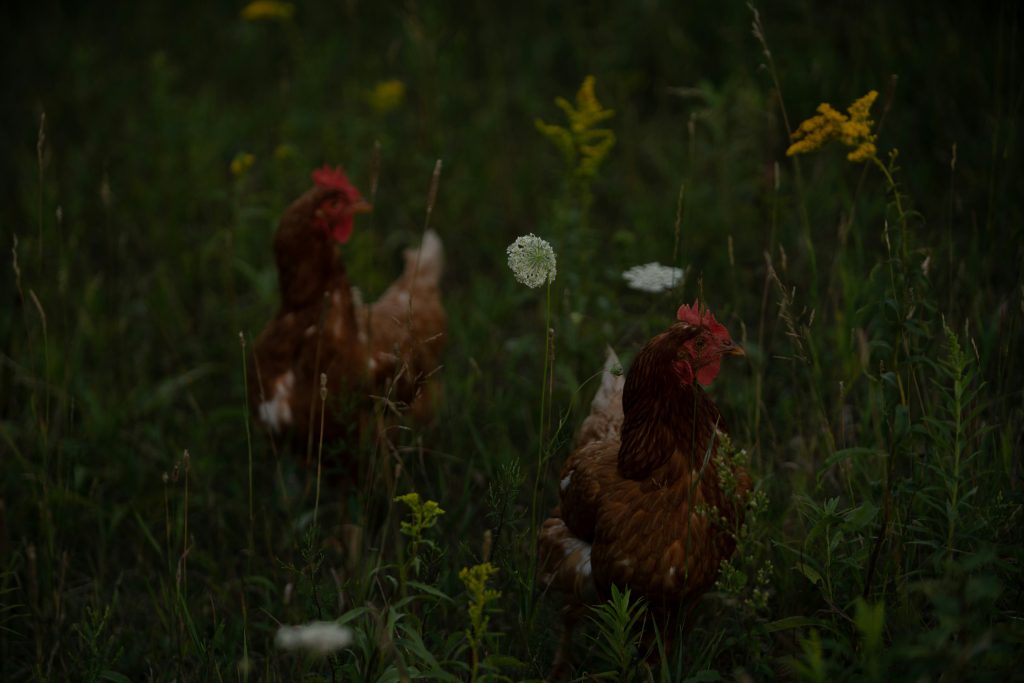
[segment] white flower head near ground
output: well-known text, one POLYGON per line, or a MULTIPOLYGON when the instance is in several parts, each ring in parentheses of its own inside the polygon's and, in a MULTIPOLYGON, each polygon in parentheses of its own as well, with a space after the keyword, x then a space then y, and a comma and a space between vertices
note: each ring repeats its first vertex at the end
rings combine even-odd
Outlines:
POLYGON ((285 650, 302 650, 316 655, 325 656, 335 651, 349 646, 354 641, 353 634, 351 629, 330 621, 317 621, 295 626, 284 625, 279 628, 275 637, 275 646, 285 650))
POLYGON ((517 280, 531 288, 535 288, 555 280, 556 272, 556 255, 550 244, 543 239, 531 233, 527 235, 518 237, 506 250, 508 257, 508 264, 517 280))
POLYGON ((656 293, 668 290, 682 283, 684 275, 683 269, 665 265, 655 262, 635 266, 623 272, 623 277, 632 289, 647 292, 656 293))

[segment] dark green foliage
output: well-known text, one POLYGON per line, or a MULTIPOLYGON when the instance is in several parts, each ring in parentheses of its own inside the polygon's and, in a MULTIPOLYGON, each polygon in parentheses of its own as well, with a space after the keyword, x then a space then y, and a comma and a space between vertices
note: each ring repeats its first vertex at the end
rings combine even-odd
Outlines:
POLYGON ((594 608, 590 618, 595 626, 594 645, 595 658, 608 668, 606 672, 593 674, 600 679, 626 682, 642 679, 641 675, 647 668, 644 663, 644 627, 651 627, 646 618, 647 609, 643 598, 631 600, 630 590, 620 591, 613 586, 610 601, 594 608))
POLYGON ((744 3, 544 3, 301 2, 290 22, 245 22, 239 3, 33 4, 10 10, 0 30, 6 75, 0 121, 0 672, 2 680, 469 680, 525 680, 546 675, 558 638, 557 602, 534 590, 530 509, 537 478, 538 517, 557 501, 557 469, 584 414, 608 343, 628 362, 643 342, 670 322, 679 303, 701 297, 748 351, 747 363, 727 362, 710 390, 750 466, 759 494, 735 557, 666 652, 650 631, 633 640, 643 609, 619 594, 576 639, 578 669, 661 680, 1008 680, 1024 667, 1024 503, 1021 456, 1024 445, 1024 216, 1021 211, 1019 6, 1008 1, 983 11, 964 4, 780 2, 758 9, 771 65, 744 3), (270 240, 281 208, 309 185, 313 166, 339 162, 375 205, 343 250, 353 280, 371 300, 399 273, 399 251, 421 235, 432 169, 445 161, 431 223, 445 240, 450 343, 441 372, 444 400, 430 425, 405 422, 382 438, 326 443, 319 505, 313 464, 247 423, 238 333, 250 341, 278 304, 270 240), (850 164, 838 148, 787 159, 787 132, 824 101, 844 106, 875 87, 880 166, 850 164), (590 73, 616 143, 583 188, 534 121, 564 122, 555 97, 571 99, 590 73), (546 415, 537 415, 544 360, 545 293, 518 286, 505 266, 505 245, 530 231, 551 241, 560 263, 551 292, 553 359, 546 415), (323 619, 353 628, 353 645, 322 659, 275 648, 277 626, 323 619), (687 268, 685 285, 657 296, 626 289, 621 272, 651 260, 687 268), (470 647, 468 603, 461 568, 493 563, 486 632, 470 647), (415 542, 400 532, 408 510, 390 501, 412 490, 446 510, 415 542), (369 101, 374 85, 391 78, 405 83, 404 101, 388 112, 369 101), (347 486, 335 455, 345 449, 359 461, 361 480, 347 486), (244 152, 255 156, 249 171, 233 175, 230 163, 244 152))

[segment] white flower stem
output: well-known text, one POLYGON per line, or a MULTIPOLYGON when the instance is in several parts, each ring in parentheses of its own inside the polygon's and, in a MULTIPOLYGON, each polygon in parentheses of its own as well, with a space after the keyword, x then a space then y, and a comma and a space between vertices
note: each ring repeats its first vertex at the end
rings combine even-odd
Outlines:
POLYGON ((544 344, 545 350, 542 376, 538 431, 538 446, 536 470, 531 502, 531 513, 530 517, 532 546, 531 571, 531 586, 533 586, 533 575, 537 562, 537 503, 543 469, 545 440, 545 420, 549 379, 550 353, 551 346, 550 341, 551 293, 552 279, 547 280, 546 293, 544 337, 544 344))

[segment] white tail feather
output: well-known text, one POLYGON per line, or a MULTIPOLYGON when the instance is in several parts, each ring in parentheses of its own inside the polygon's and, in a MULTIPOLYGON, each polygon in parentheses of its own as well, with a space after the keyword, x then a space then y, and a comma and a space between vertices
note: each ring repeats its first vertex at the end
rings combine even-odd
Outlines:
POLYGON ((429 228, 424 234, 419 249, 409 249, 405 251, 406 273, 409 277, 415 277, 420 283, 429 282, 435 284, 439 282, 443 272, 444 260, 443 244, 437 233, 429 228))
POLYGON ((625 381, 620 362, 614 350, 609 346, 606 350, 606 360, 603 368, 601 384, 591 404, 592 412, 599 413, 606 413, 611 405, 620 404, 625 381))
POLYGON ((577 448, 593 441, 617 438, 620 432, 623 419, 622 398, 625 380, 618 357, 612 349, 608 346, 605 364, 602 373, 601 384, 591 404, 591 412, 583 422, 577 438, 577 448))

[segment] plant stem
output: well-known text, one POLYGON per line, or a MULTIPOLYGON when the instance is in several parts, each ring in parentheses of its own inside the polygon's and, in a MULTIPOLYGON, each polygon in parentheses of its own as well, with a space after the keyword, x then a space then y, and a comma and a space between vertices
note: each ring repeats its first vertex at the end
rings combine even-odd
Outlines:
MULTIPOLYGON (((807 250, 810 262, 812 278, 811 289, 812 298, 816 300, 818 291, 818 276, 816 258, 816 253, 814 248, 809 217, 804 197, 804 186, 801 168, 798 158, 793 158, 799 213, 805 246, 807 250)), ((771 51, 769 47, 759 13, 751 2, 747 4, 754 16, 754 35, 762 45, 763 51, 774 87, 777 100, 787 134, 787 139, 791 139, 793 131, 790 122, 782 94, 781 83, 776 65, 771 51)))
POLYGON ((250 561, 254 552, 254 519, 253 458, 250 418, 250 409, 248 397, 248 387, 246 353, 246 342, 243 334, 240 330, 239 337, 241 347, 243 378, 243 386, 245 407, 244 416, 247 444, 248 466, 249 521, 249 549, 250 561))
MULTIPOLYGON (((953 471, 951 480, 949 497, 947 545, 947 568, 951 567, 953 560, 953 542, 956 526, 959 491, 960 464, 963 433, 962 416, 962 408, 964 389, 964 364, 961 350, 952 344, 951 352, 952 368, 954 372, 953 394, 954 402, 953 408, 954 416, 953 471)), ((947 333, 952 337, 952 332, 947 333)))
POLYGON ((318 444, 315 499, 313 520, 314 526, 317 522, 321 486, 322 468, 322 459, 325 417, 325 412, 327 392, 326 383, 326 374, 321 374, 320 379, 320 400, 321 398, 320 424, 318 444))
MULTIPOLYGON (((550 342, 551 288, 552 281, 549 277, 546 288, 544 339, 545 352, 542 377, 538 429, 538 442, 537 463, 531 501, 530 526, 531 560, 529 577, 530 581, 531 593, 536 570, 537 554, 537 505, 544 460, 545 438, 545 417, 546 413, 550 356, 550 342)), ((532 613, 532 598, 529 605, 532 613)))

